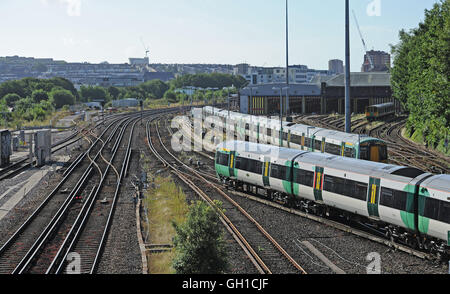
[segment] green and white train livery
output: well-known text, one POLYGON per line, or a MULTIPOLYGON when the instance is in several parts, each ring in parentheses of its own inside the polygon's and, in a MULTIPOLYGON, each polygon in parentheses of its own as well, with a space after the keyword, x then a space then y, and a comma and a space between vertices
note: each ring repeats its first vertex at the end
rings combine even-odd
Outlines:
MULTIPOLYGON (((221 119, 216 123, 226 132, 227 128, 236 133, 236 138, 228 138, 228 140, 234 139, 278 146, 321 153, 325 153, 371 161, 387 163, 388 159, 387 144, 383 141, 379 139, 371 137, 353 134, 293 123, 283 122, 282 140, 280 139, 281 129, 281 125, 279 120, 265 117, 238 113, 208 106, 201 109, 203 119, 212 116, 221 119)), ((193 111, 199 111, 199 109, 193 109, 193 111)))
POLYGON ((450 246, 450 175, 434 175, 412 168, 359 160, 333 155, 240 141, 230 141, 218 145, 216 152, 216 162, 215 166, 217 175, 224 183, 231 187, 257 193, 263 191, 266 197, 321 215, 326 214, 342 215, 350 219, 362 219, 373 224, 394 240, 443 254, 448 254, 450 246))

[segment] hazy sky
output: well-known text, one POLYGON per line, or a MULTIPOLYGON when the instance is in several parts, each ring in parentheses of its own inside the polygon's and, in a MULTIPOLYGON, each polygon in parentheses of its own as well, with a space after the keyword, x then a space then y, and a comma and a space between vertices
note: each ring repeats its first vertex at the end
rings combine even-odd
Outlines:
MULTIPOLYGON (((30 57, 51 58, 75 62, 98 62, 123 63, 128 62, 128 57, 144 57, 145 51, 140 38, 150 47, 151 63, 218 63, 235 64, 243 62, 261 66, 285 66, 285 0, 0 0, 0 56, 16 55, 30 57)), ((289 0, 290 34, 290 64, 307 64, 310 68, 323 69, 328 68, 328 60, 336 58, 344 60, 344 0, 289 0)), ((350 0, 351 8, 356 12, 368 49, 390 51, 390 45, 398 42, 398 31, 403 28, 408 30, 417 26, 424 18, 424 9, 430 9, 437 0, 350 0)), ((351 17, 351 71, 360 71, 364 50, 352 14, 351 17)))

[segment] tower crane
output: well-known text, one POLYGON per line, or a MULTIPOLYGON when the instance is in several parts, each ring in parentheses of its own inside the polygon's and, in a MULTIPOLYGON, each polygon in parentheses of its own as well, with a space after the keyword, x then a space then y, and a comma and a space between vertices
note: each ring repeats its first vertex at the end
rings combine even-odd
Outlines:
POLYGON ((149 47, 145 45, 144 41, 143 40, 141 36, 141 42, 144 48, 145 52, 145 57, 147 58, 148 56, 149 51, 150 53, 149 48, 149 47))
POLYGON ((356 15, 354 10, 352 10, 353 14, 356 24, 359 34, 363 44, 364 48, 365 51, 370 64, 370 70, 371 72, 374 68, 374 63, 372 57, 368 52, 366 44, 362 34, 360 28, 356 15))

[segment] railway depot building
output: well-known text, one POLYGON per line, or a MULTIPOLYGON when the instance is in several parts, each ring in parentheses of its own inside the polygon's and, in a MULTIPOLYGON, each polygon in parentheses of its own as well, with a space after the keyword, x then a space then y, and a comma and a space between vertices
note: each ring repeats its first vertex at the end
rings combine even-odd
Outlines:
MULTIPOLYGON (((310 84, 289 84, 289 99, 290 113, 299 114, 309 114, 313 113, 322 114, 334 113, 345 114, 345 75, 341 74, 333 77, 316 77, 310 84)), ((355 113, 364 113, 367 106, 391 102, 395 102, 397 111, 400 112, 400 103, 393 100, 389 73, 351 73, 351 111, 355 113)), ((283 108, 286 112, 286 84, 282 83, 280 84, 269 84, 247 87, 240 91, 240 107, 241 113, 256 115, 276 115, 280 113, 280 92, 279 88, 283 88, 282 92, 283 102, 283 108)))

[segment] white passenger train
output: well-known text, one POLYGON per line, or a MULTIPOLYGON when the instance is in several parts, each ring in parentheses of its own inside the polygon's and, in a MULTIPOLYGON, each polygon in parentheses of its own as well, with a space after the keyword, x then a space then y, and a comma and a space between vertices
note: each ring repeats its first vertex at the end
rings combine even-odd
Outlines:
POLYGON ((208 106, 201 109, 192 109, 192 115, 196 112, 201 112, 203 121, 208 117, 216 117, 221 119, 216 126, 221 128, 226 132, 227 128, 238 136, 229 139, 240 139, 244 141, 248 141, 316 152, 325 153, 370 161, 388 163, 388 157, 387 145, 384 141, 371 137, 358 135, 299 124, 286 122, 282 122, 283 134, 283 141, 280 140, 281 126, 279 119, 271 119, 266 117, 256 116, 232 112, 218 108, 208 106))
POLYGON ((215 168, 218 176, 224 183, 238 190, 245 186, 248 191, 263 190, 268 198, 280 201, 320 215, 331 214, 342 215, 348 219, 363 220, 374 225, 394 240, 402 242, 411 246, 415 246, 448 256, 450 243, 450 175, 435 175, 413 168, 359 160, 332 155, 239 141, 228 141, 217 146, 215 168))

